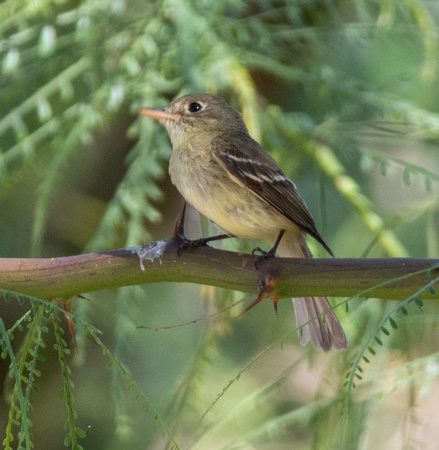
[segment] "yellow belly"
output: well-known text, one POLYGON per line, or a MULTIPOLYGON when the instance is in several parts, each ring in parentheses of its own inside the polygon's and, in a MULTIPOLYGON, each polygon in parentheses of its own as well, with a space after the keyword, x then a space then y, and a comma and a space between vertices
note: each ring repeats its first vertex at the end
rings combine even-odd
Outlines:
POLYGON ((264 238, 270 241, 276 238, 280 230, 299 231, 296 225, 282 215, 260 198, 248 188, 229 176, 219 164, 214 160, 207 158, 203 161, 195 160, 191 157, 190 151, 184 152, 174 150, 170 160, 169 170, 172 181, 186 201, 192 205, 200 212, 216 223, 226 231, 238 237, 251 238, 264 238))

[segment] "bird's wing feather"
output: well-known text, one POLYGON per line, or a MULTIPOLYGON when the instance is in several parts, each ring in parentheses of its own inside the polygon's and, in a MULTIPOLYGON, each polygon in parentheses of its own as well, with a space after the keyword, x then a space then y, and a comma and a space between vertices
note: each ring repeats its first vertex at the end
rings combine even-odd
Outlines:
POLYGON ((229 176, 249 188, 263 200, 296 225, 319 241, 332 256, 331 251, 318 232, 314 222, 303 200, 298 193, 293 182, 287 178, 274 159, 255 141, 249 137, 242 137, 238 140, 223 135, 212 139, 212 147, 214 156, 217 161, 225 170, 229 176), (245 151, 242 150, 245 145, 245 151))

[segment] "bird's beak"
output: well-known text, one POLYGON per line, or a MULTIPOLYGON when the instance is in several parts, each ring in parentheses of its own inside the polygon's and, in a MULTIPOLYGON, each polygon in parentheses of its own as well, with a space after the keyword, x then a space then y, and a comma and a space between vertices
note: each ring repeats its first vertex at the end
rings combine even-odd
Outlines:
POLYGON ((154 119, 160 122, 170 121, 174 121, 180 118, 182 114, 175 114, 167 112, 164 110, 141 108, 139 112, 141 114, 139 115, 144 115, 154 119))

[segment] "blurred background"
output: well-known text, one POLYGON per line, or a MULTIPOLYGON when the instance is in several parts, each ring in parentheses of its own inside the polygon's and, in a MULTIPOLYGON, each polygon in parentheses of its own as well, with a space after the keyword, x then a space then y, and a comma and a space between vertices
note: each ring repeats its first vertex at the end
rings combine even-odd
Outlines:
MULTIPOLYGON (((167 164, 171 149, 165 129, 137 113, 140 107, 164 107, 180 95, 197 92, 217 93, 242 112, 251 135, 266 147, 297 186, 316 221, 319 230, 337 257, 400 257, 439 258, 439 120, 438 45, 439 3, 420 0, 209 0, 125 1, 121 0, 59 1, 6 0, 0 3, 0 209, 0 257, 56 257, 137 245, 169 237, 183 200, 168 179, 167 164)), ((206 317, 243 298, 245 294, 187 284, 154 284, 91 293, 73 300, 78 348, 76 353, 64 315, 58 314, 71 355, 65 355, 73 385, 75 424, 87 434, 77 440, 86 449, 99 449, 224 448, 298 449, 317 448, 436 448, 438 439, 439 361, 437 302, 411 303, 395 313, 398 303, 373 299, 332 300, 349 340, 349 350, 327 354, 299 345, 291 301, 281 300, 277 318, 268 299, 237 320, 236 316, 255 298, 210 319, 206 317), (108 357, 79 321, 84 321, 101 331, 100 340, 128 373, 136 387, 108 357), (136 328, 177 325, 205 317, 199 323, 158 331, 136 328), (355 386, 347 375, 355 361, 355 386)), ((38 315, 38 304, 0 299, 0 314, 17 359, 24 364, 32 359, 26 332, 39 329, 38 363, 30 368, 39 392, 29 395, 32 441, 37 449, 60 449, 66 436, 67 413, 59 354, 54 349, 57 327, 50 314, 38 315), (30 310, 30 326, 21 328, 17 323, 30 310)), ((14 384, 9 374, 10 359, 4 348, 0 362, 0 437, 5 439, 14 384)), ((219 231, 191 208, 186 230, 191 239, 219 231)), ((226 249, 250 251, 262 242, 223 242, 226 249)), ((328 256, 311 238, 309 244, 316 257, 328 256)), ((19 425, 10 425, 15 438, 10 448, 17 448, 19 425)))

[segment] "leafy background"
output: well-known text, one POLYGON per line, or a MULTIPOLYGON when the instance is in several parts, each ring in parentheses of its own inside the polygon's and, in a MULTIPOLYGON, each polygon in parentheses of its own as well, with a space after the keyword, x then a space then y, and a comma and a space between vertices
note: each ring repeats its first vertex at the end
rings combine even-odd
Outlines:
MULTIPOLYGON (((160 107, 189 92, 216 92, 242 112, 252 135, 268 149, 299 188, 327 242, 338 257, 439 257, 439 202, 438 3, 418 0, 291 1, 286 0, 48 1, 6 0, 0 4, 0 202, 1 208, 0 239, 1 257, 54 257, 135 245, 169 237, 182 201, 166 174, 171 149, 164 128, 136 114, 140 106, 160 107)), ((237 320, 241 305, 195 324, 159 331, 136 328, 140 325, 155 327, 186 323, 213 313, 242 298, 242 294, 192 285, 158 284, 94 293, 73 300, 73 314, 100 330, 103 349, 79 321, 76 327, 79 351, 75 352, 64 316, 27 300, 1 299, 1 316, 19 361, 35 361, 27 367, 35 382, 22 381, 40 392, 28 395, 31 440, 36 448, 59 449, 68 435, 65 378, 59 369, 69 366, 76 417, 79 444, 86 448, 166 448, 172 434, 180 448, 436 448, 439 357, 437 345, 438 308, 434 301, 419 309, 414 302, 395 313, 395 302, 352 300, 337 310, 351 344, 346 352, 326 354, 298 345, 291 302, 282 300, 277 319, 268 300, 237 320), (355 367, 356 389, 344 384, 352 363, 368 347, 359 369, 355 367), (62 356, 61 326, 70 355, 62 356), (393 322, 382 330, 378 324, 390 314, 393 322)), ((9 405, 13 394, 8 355, 3 349, 0 374, 3 394, 0 427, 4 431, 9 423, 15 437, 11 448, 17 448, 19 426, 11 424, 9 405)), ((190 238, 211 231, 213 227, 191 210, 187 230, 190 238)), ((256 242, 227 243, 226 248, 252 250, 256 242)), ((311 241, 315 256, 324 256, 324 251, 311 241)))

